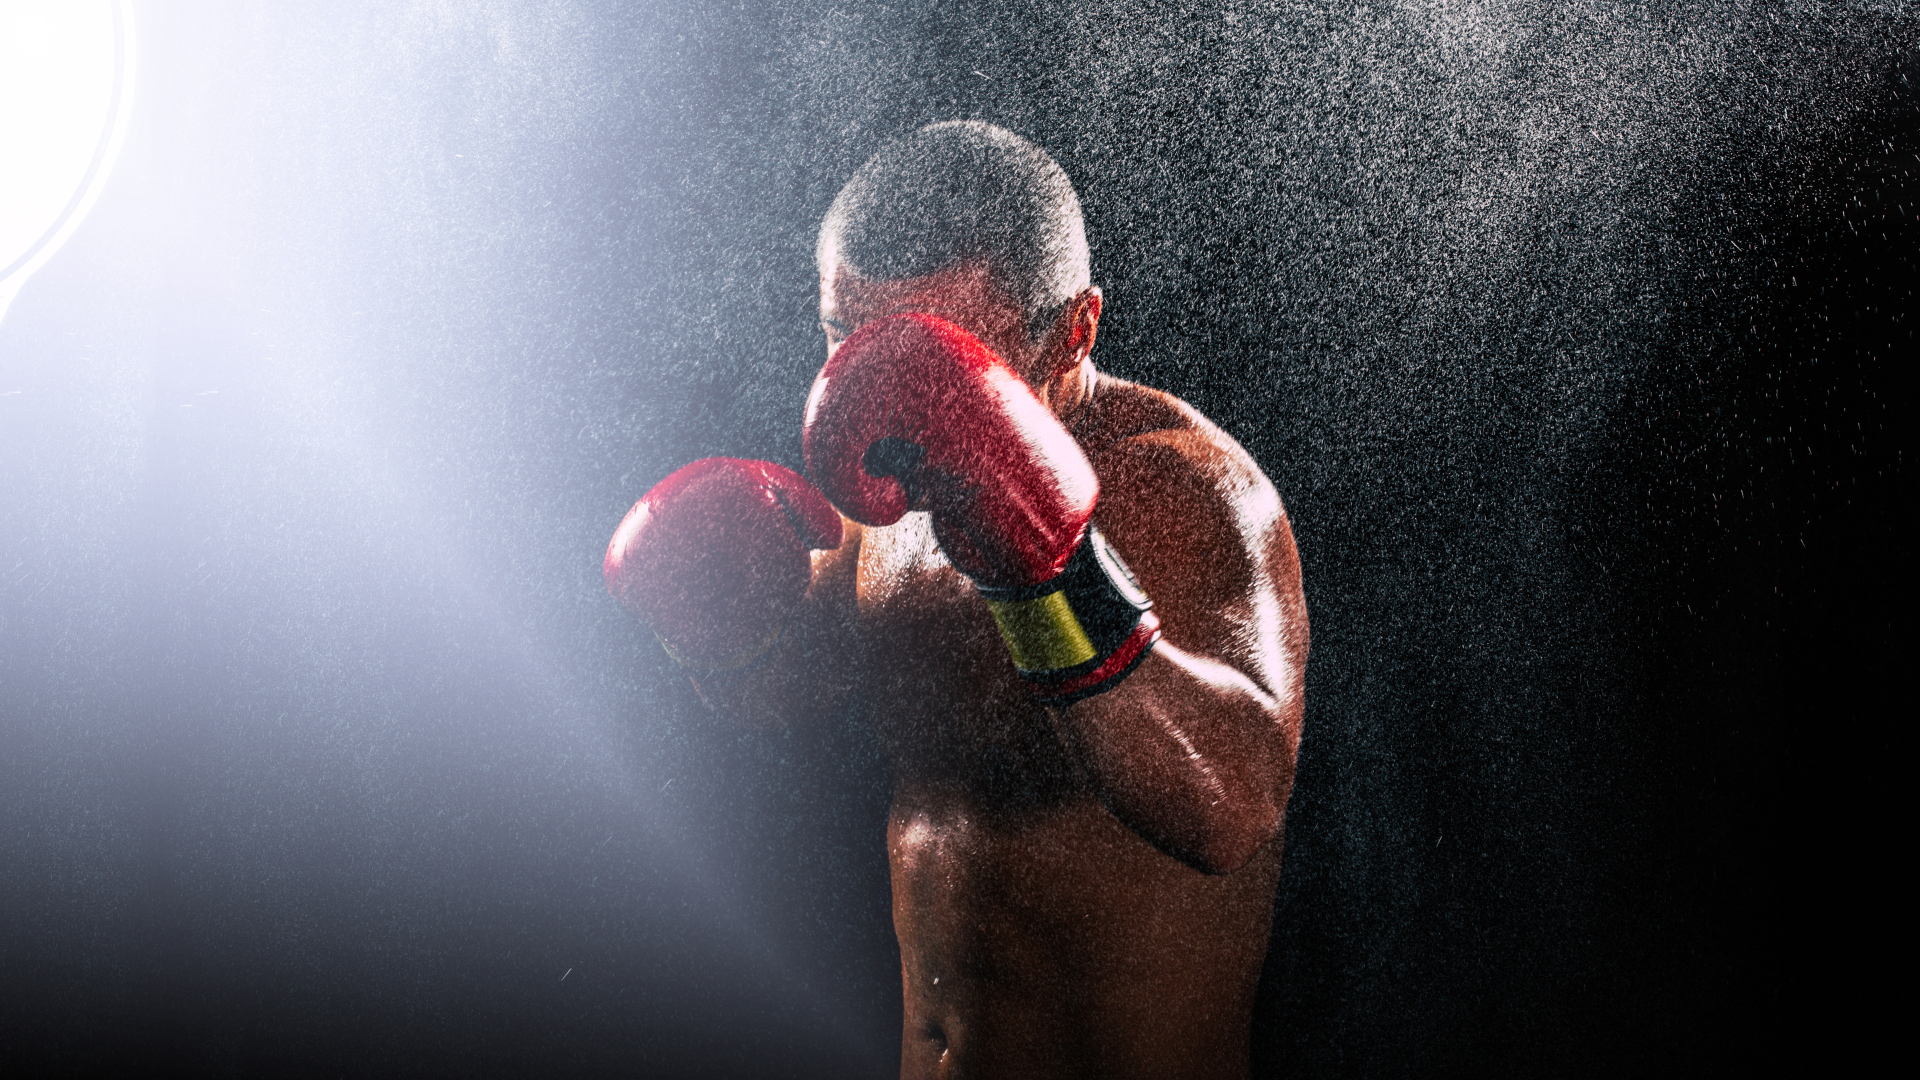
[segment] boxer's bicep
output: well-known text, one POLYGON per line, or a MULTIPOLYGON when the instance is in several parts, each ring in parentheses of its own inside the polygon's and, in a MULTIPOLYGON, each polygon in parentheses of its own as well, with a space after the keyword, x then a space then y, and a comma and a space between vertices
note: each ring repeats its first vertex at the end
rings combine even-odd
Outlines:
POLYGON ((1287 598, 1298 593, 1298 572, 1284 511, 1276 492, 1243 451, 1215 431, 1181 429, 1136 436, 1101 456, 1102 499, 1096 516, 1113 546, 1135 571, 1160 616, 1165 640, 1187 652, 1236 668, 1269 694, 1282 694, 1288 667, 1286 646, 1294 605, 1287 598))
POLYGON ((1128 680, 1061 716, 1062 731, 1081 752, 1104 802, 1124 823, 1169 854, 1207 873, 1232 873, 1277 834, 1291 786, 1300 728, 1299 666, 1288 646, 1297 605, 1298 573, 1285 516, 1273 489, 1246 454, 1215 428, 1195 426, 1137 436, 1099 456, 1103 496, 1096 515, 1114 547, 1132 566, 1160 616, 1164 642, 1128 680))

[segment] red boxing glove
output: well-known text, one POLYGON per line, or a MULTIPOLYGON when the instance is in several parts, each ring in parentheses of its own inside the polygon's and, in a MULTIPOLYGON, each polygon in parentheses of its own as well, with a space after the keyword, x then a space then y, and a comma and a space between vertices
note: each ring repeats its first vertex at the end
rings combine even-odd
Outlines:
POLYGON ((650 626, 672 659, 689 668, 708 673, 744 667, 768 652, 804 597, 812 576, 809 549, 837 549, 843 538, 841 517, 815 487, 790 470, 769 462, 715 457, 692 462, 661 481, 634 505, 611 538, 603 567, 609 593, 650 626))
POLYGON ((892 524, 911 508, 928 510, 939 546, 955 566, 974 580, 997 620, 1014 662, 1044 701, 1063 704, 1108 689, 1130 672, 1158 637, 1158 619, 1129 571, 1089 523, 1098 494, 1098 479, 1079 444, 1018 374, 974 336, 951 322, 923 313, 906 313, 868 322, 841 344, 818 375, 809 398, 803 436, 808 469, 831 500, 855 520, 876 527, 892 524))
POLYGON ((1099 492, 1095 473, 1075 440, 1008 365, 965 329, 935 316, 910 312, 873 321, 860 328, 838 348, 817 377, 807 407, 803 441, 809 471, 834 503, 856 520, 875 527, 894 523, 909 509, 930 509, 940 545, 954 565, 977 581, 996 586, 1027 586, 1050 580, 1062 570, 1081 539, 1099 492))

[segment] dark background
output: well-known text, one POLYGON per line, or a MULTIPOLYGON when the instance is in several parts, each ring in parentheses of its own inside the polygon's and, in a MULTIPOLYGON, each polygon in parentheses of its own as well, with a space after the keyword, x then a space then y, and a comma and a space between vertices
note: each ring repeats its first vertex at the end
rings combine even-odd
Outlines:
POLYGON ((715 452, 798 461, 798 413, 819 360, 811 235, 839 183, 883 141, 934 119, 984 117, 1047 146, 1079 186, 1107 312, 1096 360, 1189 399, 1248 446, 1290 505, 1313 622, 1307 727, 1255 1040, 1259 1076, 1731 1075, 1808 1053, 1841 1072, 1898 1014, 1856 970, 1891 967, 1905 707, 1879 702, 1911 644, 1906 546, 1896 541, 1910 400, 1891 373, 1912 360, 1920 21, 1904 4, 888 4, 441 3, 138 5, 141 81, 125 151, 92 216, 0 322, 0 1068, 47 1074, 889 1076, 900 1014, 882 841, 888 779, 859 719, 776 737, 716 725, 599 583, 602 546, 628 504, 676 465, 715 452))

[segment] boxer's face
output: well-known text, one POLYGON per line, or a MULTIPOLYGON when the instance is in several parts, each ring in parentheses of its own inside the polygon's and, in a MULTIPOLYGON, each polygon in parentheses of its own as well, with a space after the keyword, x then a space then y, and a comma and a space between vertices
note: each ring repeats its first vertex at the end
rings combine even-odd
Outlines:
POLYGON ((1029 339, 1024 308, 991 281, 984 267, 974 264, 959 264, 925 276, 889 281, 868 281, 837 260, 821 269, 821 318, 831 355, 841 342, 867 321, 901 312, 920 312, 944 318, 968 330, 997 353, 1030 384, 1037 387, 1051 375, 1058 362, 1049 347, 1055 335, 1044 335, 1041 343, 1029 339))

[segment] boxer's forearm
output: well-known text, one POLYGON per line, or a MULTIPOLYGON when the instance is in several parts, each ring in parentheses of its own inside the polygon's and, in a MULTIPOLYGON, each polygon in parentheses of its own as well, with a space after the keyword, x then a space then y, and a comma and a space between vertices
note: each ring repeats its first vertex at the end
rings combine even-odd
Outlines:
POLYGON ((1120 820, 1168 854, 1206 873, 1223 874, 1236 870, 1277 834, 1292 778, 1299 728, 1298 694, 1277 699, 1236 668, 1184 651, 1163 640, 1121 686, 1057 712, 1064 737, 1078 752, 1104 802, 1120 820))
POLYGON ((854 684, 850 628, 803 624, 789 629, 766 659, 749 671, 716 675, 688 675, 705 704, 718 714, 751 727, 770 730, 802 725, 837 712, 848 701, 854 684))
POLYGON ((844 707, 859 676, 863 654, 855 614, 853 575, 857 568, 859 526, 849 523, 846 541, 837 551, 815 553, 813 578, 805 600, 768 655, 741 671, 710 675, 690 674, 690 680, 710 709, 737 722, 761 729, 780 729, 828 716, 844 707))

